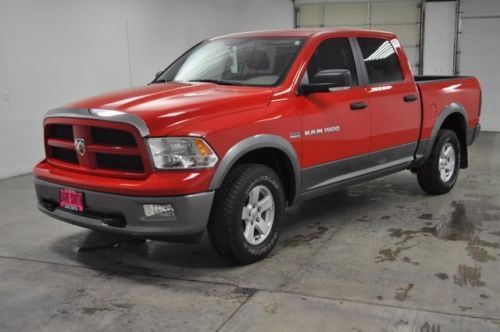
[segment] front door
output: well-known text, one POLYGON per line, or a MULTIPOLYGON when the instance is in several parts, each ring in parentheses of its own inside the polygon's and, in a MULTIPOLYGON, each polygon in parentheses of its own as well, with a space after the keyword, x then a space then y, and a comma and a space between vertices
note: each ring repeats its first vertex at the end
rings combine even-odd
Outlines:
POLYGON ((301 189, 305 192, 330 185, 342 180, 362 168, 363 164, 358 162, 354 157, 368 153, 370 149, 370 109, 365 88, 359 85, 358 73, 360 69, 356 67, 350 40, 346 38, 330 38, 322 41, 312 55, 302 82, 307 83, 314 83, 315 76, 319 71, 331 69, 346 69, 350 71, 352 79, 352 86, 333 89, 329 92, 313 93, 299 97, 302 105, 302 159, 301 166, 303 170, 302 174, 301 189))

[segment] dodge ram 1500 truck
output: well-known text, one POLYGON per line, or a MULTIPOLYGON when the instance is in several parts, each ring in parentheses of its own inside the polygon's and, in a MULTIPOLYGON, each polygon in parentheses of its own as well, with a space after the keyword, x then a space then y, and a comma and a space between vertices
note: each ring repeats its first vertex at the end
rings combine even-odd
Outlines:
POLYGON ((254 262, 266 256, 277 243, 285 208, 301 200, 403 170, 415 172, 421 189, 430 194, 443 194, 451 190, 457 180, 459 169, 468 167, 467 149, 480 132, 481 93, 478 81, 474 77, 413 76, 408 60, 396 36, 392 33, 360 30, 292 30, 282 31, 241 33, 210 39, 196 45, 177 59, 146 86, 101 95, 49 111, 44 120, 46 159, 34 167, 34 180, 40 210, 53 217, 83 227, 160 241, 196 241, 206 230, 217 253, 244 263, 254 262))

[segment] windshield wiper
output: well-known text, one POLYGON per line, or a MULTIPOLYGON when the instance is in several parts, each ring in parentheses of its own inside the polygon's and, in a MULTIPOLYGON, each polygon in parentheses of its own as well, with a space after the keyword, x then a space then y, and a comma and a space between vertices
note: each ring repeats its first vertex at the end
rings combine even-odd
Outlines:
POLYGON ((217 80, 213 79, 198 79, 194 80, 187 81, 189 82, 200 82, 209 83, 213 83, 221 85, 231 85, 240 86, 243 84, 233 82, 217 80))

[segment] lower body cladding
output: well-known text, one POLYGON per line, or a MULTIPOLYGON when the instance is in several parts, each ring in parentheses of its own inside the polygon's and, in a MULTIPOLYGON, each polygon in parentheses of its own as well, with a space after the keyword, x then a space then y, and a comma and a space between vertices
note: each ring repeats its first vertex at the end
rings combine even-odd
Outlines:
MULTIPOLYGON (((311 196, 315 196, 315 191, 322 193, 328 191, 339 189, 408 168, 415 158, 417 150, 418 142, 413 142, 386 149, 355 156, 320 165, 307 168, 302 171, 301 185, 303 197, 311 196)), ((425 139, 423 142, 428 143, 425 139)))
POLYGON ((188 242, 195 242, 199 240, 206 229, 214 196, 212 191, 182 196, 162 197, 138 197, 112 194, 83 190, 76 188, 68 188, 83 194, 83 211, 79 212, 60 207, 60 190, 68 187, 35 178, 35 185, 38 201, 38 206, 41 211, 52 217, 69 223, 87 228, 120 234, 158 240, 188 242), (168 207, 166 214, 155 214, 151 212, 153 205, 160 207, 168 207))

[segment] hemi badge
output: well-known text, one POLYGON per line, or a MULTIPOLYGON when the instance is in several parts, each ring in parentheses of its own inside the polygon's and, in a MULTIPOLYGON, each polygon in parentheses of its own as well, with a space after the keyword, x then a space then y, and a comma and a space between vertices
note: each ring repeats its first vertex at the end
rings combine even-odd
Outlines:
POLYGON ((292 132, 289 137, 291 138, 289 139, 296 139, 301 137, 301 136, 300 132, 292 132))

